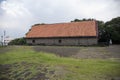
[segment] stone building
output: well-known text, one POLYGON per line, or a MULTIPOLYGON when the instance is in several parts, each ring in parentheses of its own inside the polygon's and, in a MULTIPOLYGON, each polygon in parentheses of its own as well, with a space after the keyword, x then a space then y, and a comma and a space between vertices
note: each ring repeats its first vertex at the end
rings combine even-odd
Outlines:
POLYGON ((81 45, 96 45, 98 40, 98 27, 96 21, 83 21, 81 22, 62 23, 50 24, 36 25, 32 26, 32 27, 28 32, 26 35, 26 40, 29 45, 76 45, 74 46, 81 45))

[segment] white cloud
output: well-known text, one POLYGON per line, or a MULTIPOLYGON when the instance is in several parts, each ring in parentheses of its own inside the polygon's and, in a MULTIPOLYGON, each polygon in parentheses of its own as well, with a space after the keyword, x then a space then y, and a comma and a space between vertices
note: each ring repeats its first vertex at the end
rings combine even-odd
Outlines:
POLYGON ((107 21, 115 17, 120 16, 119 5, 120 5, 120 1, 118 0, 81 0, 2 0, 0 4, 0 26, 1 30, 0 31, 5 30, 7 30, 9 34, 8 34, 9 36, 18 37, 24 36, 27 31, 29 30, 30 26, 36 23, 55 23, 64 22, 68 22, 76 18, 82 19, 83 18, 94 18, 100 20, 107 21))
POLYGON ((22 2, 18 2, 15 0, 9 0, 7 1, 3 1, 0 6, 3 12, 2 13, 0 16, 1 19, 0 19, 1 35, 4 29, 5 30, 6 30, 7 33, 6 34, 13 37, 19 37, 24 36, 28 29, 30 25, 30 21, 31 23, 34 18, 34 16, 30 13, 32 12, 28 11, 27 6, 26 8, 22 2))
POLYGON ((1 7, 4 12, 2 16, 1 17, 1 21, 0 19, 2 27, 7 28, 7 27, 12 28, 14 28, 18 26, 19 25, 21 25, 25 23, 29 20, 33 18, 32 14, 26 9, 28 8, 26 8, 22 5, 23 4, 18 2, 14 2, 12 0, 8 1, 3 1, 1 5, 1 7))

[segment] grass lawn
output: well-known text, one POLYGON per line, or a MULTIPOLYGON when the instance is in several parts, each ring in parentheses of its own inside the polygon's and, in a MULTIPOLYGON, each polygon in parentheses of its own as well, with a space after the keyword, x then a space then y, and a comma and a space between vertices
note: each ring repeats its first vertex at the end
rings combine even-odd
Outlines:
MULTIPOLYGON (((32 47, 28 46, 10 46, 12 47, 8 47, 0 48, 0 80, 115 80, 120 79, 120 60, 115 58, 101 59, 91 58, 85 59, 78 59, 70 57, 63 57, 57 56, 54 54, 48 54, 48 52, 44 52, 40 51, 40 52, 35 51, 32 47)), ((68 52, 69 54, 69 51, 68 52)))

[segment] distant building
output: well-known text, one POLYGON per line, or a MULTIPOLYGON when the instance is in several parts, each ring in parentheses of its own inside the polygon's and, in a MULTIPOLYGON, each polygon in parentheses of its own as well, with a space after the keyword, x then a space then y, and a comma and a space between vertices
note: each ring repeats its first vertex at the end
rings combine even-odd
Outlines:
POLYGON ((3 36, 1 36, 0 42, 0 46, 3 46, 3 36))
POLYGON ((8 36, 6 36, 3 43, 5 44, 3 45, 8 45, 8 43, 12 40, 14 40, 8 36))
POLYGON ((96 21, 81 21, 83 22, 78 22, 64 23, 50 24, 38 25, 32 26, 32 27, 26 35, 26 40, 28 44, 33 45, 95 45, 97 44, 98 36, 98 27, 96 21))
POLYGON ((2 46, 2 42, 0 40, 0 46, 2 46))

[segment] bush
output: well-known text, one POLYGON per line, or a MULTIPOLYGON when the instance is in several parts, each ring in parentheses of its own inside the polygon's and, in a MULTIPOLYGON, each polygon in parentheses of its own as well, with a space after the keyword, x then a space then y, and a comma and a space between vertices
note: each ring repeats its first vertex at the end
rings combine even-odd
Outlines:
POLYGON ((18 38, 16 39, 15 39, 9 42, 8 45, 26 45, 26 41, 25 38, 18 38))

